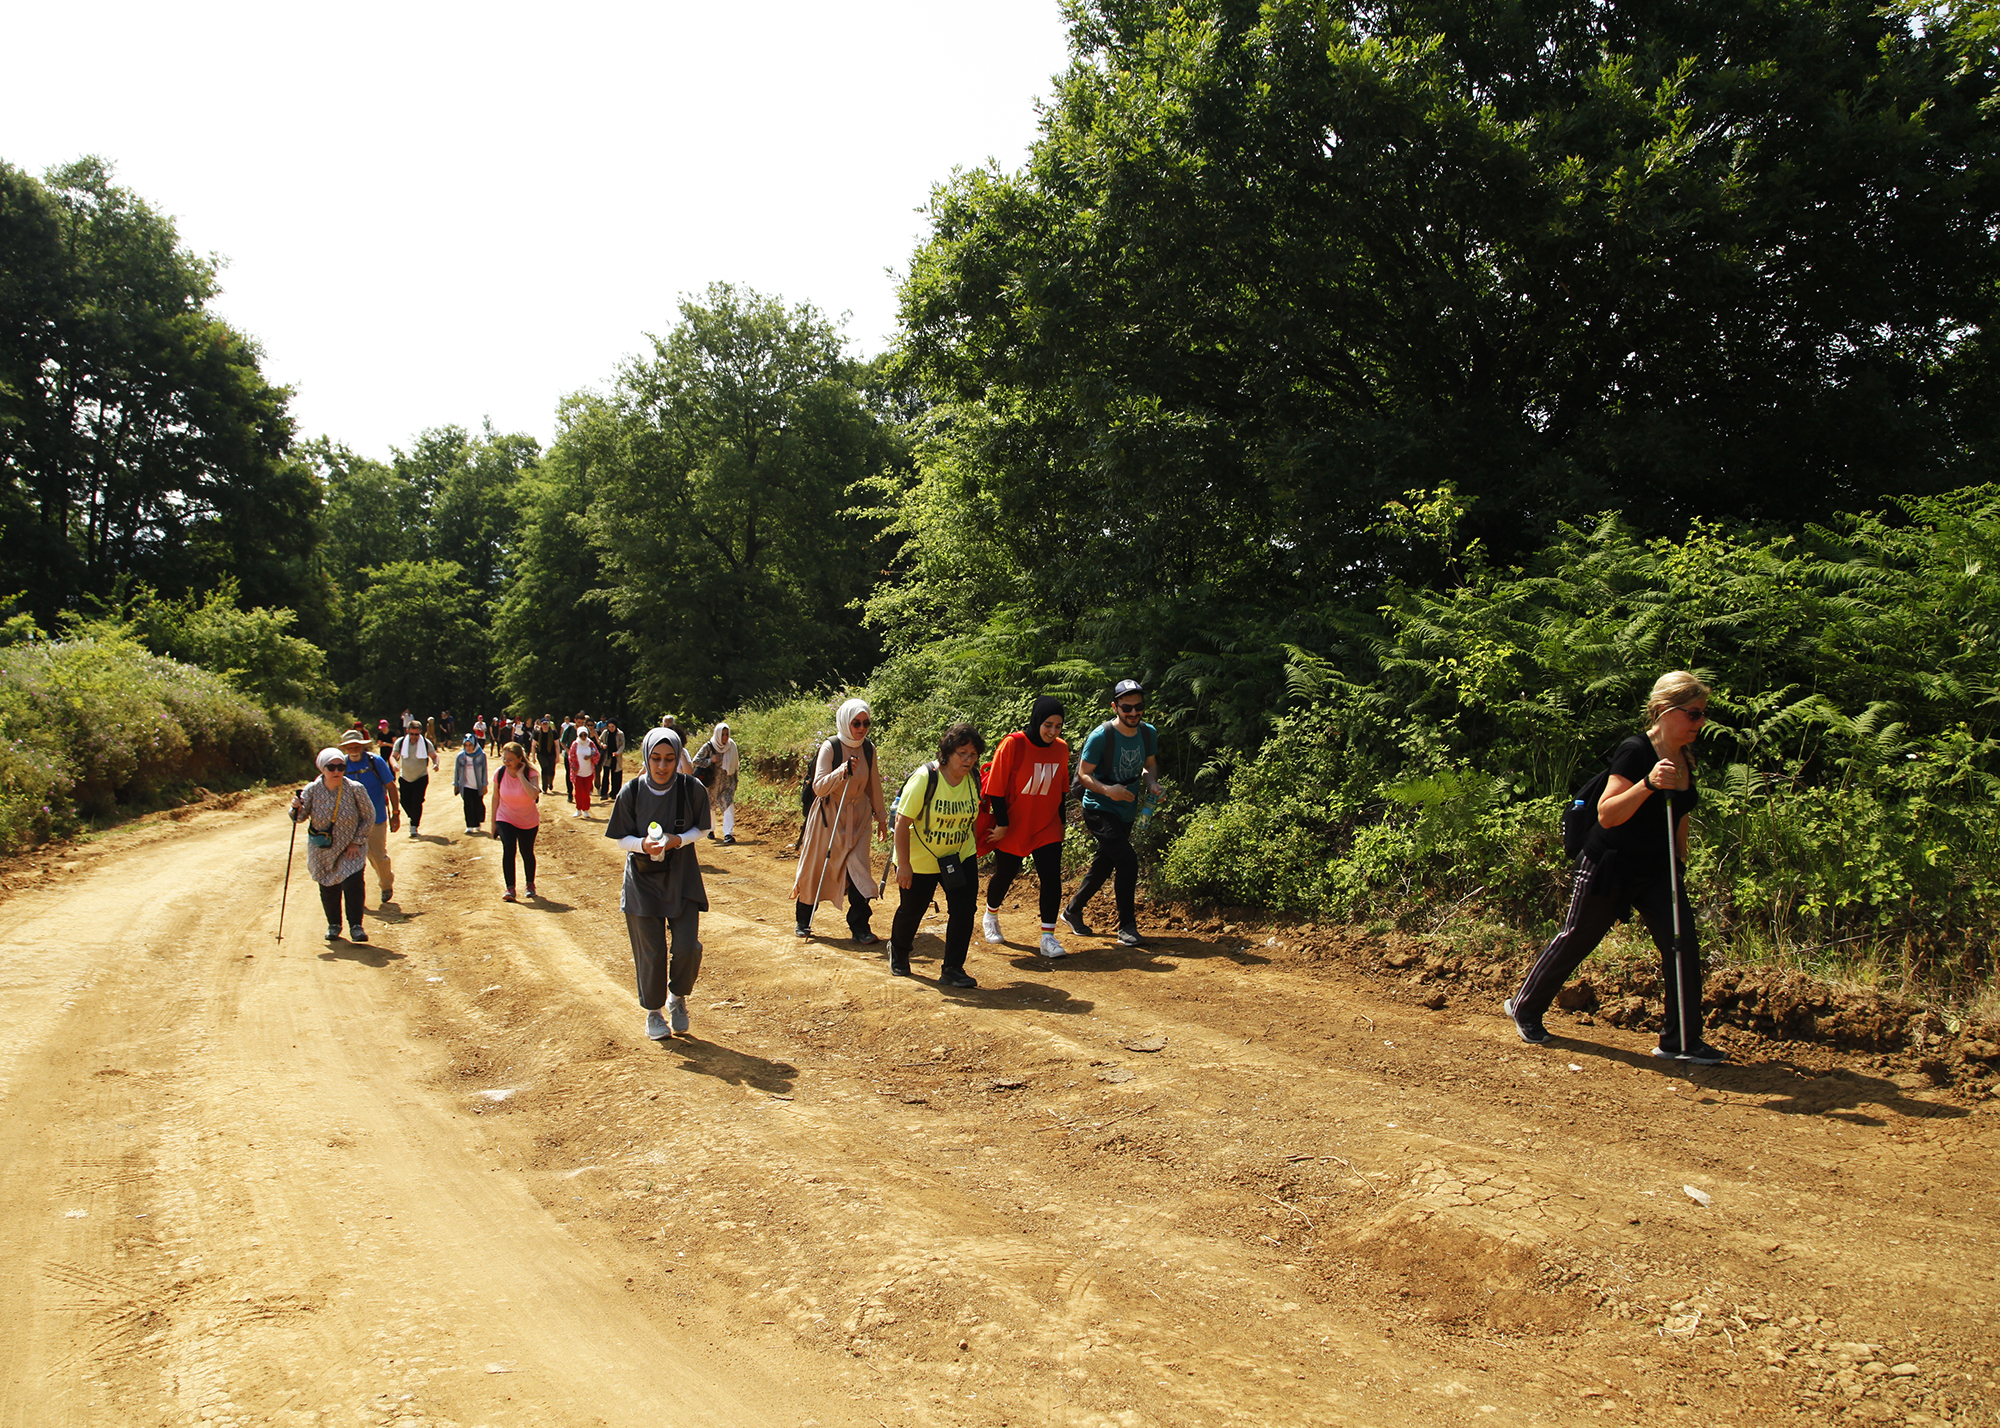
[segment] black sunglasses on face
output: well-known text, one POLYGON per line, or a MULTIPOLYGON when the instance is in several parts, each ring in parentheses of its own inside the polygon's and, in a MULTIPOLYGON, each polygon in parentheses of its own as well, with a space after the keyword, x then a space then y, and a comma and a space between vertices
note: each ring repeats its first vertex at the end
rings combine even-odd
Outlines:
POLYGON ((1697 709, 1675 706, 1678 711, 1682 713, 1693 722, 1698 723, 1706 722, 1709 716, 1706 708, 1697 709))
POLYGON ((871 718, 865 717, 858 717, 850 721, 850 727, 871 727, 872 723, 871 718))
POLYGON ((325 769, 332 771, 345 771, 347 765, 343 762, 336 761, 326 764, 325 769))
POLYGON ((1144 708, 1143 703, 1125 704, 1120 703, 1114 706, 1119 712, 1129 714, 1142 712, 1144 708))

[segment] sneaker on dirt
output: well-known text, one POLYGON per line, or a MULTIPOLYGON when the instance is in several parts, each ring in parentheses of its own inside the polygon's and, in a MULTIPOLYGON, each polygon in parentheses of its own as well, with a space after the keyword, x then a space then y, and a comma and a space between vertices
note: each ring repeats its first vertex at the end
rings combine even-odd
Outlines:
POLYGON ((1053 933, 1044 931, 1041 936, 1037 953, 1044 958, 1052 960, 1061 958, 1068 955, 1053 933))
POLYGON ((1094 935, 1085 923, 1080 911, 1065 907, 1059 915, 1060 920, 1069 927, 1072 932, 1079 936, 1090 936, 1094 935))
POLYGON ((1550 1038, 1549 1034, 1540 1019, 1526 1019, 1516 1014, 1514 999, 1510 998, 1503 1003, 1503 1012, 1514 1022, 1518 1034, 1523 1042, 1533 1045, 1545 1044, 1550 1038))
POLYGON ((984 938, 988 943, 997 944, 1004 940, 996 912, 989 909, 983 913, 982 928, 984 938))
POLYGON ((1138 947, 1143 945, 1143 940, 1136 928, 1128 927, 1122 927, 1117 931, 1116 939, 1121 945, 1132 947, 1138 947))
POLYGON ((667 1021, 658 1010, 652 1010, 647 1012, 646 1034, 649 1039, 656 1041, 670 1040, 671 1034, 667 1021))
POLYGON ((689 1012, 684 998, 670 993, 667 1002, 667 1007, 673 1032, 677 1034, 689 1031, 690 1021, 689 1012))

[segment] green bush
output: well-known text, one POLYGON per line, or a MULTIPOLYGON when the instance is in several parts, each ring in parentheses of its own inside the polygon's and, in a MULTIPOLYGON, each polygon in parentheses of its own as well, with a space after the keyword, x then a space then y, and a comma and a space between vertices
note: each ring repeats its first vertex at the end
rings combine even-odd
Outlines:
POLYGON ((323 723, 295 709, 270 714, 219 675, 150 654, 130 639, 110 636, 22 643, 0 648, 0 841, 10 848, 76 830, 84 821, 155 803, 171 789, 212 782, 308 773, 314 752, 333 734, 323 723))
POLYGON ((2000 552, 2000 489, 1983 487, 1905 503, 1895 518, 1860 515, 1798 537, 1766 538, 1699 524, 1682 540, 1641 541, 1610 517, 1592 531, 1570 530, 1526 569, 1490 570, 1470 548, 1445 563, 1465 572, 1452 589, 1392 591, 1372 653, 1342 662, 1292 650, 1293 708, 1254 755, 1235 763, 1226 800, 1190 818, 1164 859, 1165 884, 1181 894, 1432 927, 1468 911, 1546 932, 1561 913, 1568 881, 1558 822, 1567 795, 1638 725, 1650 681, 1668 668, 1697 669, 1712 686, 1711 723, 1696 749, 1704 800, 1695 818, 1689 885, 1708 941, 1734 953, 1966 992, 1991 977, 2000 940, 2000 586, 1990 573, 2000 552))

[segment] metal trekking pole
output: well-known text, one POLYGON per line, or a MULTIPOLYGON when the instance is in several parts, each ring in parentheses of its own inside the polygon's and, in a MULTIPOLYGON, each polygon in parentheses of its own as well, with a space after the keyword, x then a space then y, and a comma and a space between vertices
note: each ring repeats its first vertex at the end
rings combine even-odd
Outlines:
POLYGON ((288 842, 288 854, 283 889, 281 896, 281 911, 276 936, 278 942, 282 943, 282 930, 288 898, 289 877, 295 849, 298 820, 294 819, 292 823, 290 838, 288 842))
POLYGON ((1680 1027, 1682 1051, 1690 1051, 1687 1025, 1685 989, 1685 967, 1681 965, 1682 935, 1677 850, 1672 796, 1670 790, 1665 798, 1667 845, 1672 902, 1673 955, 1675 960, 1676 1014, 1680 1027))
MULTIPOLYGON (((815 911, 823 893, 824 880, 830 865, 830 859, 839 822, 844 809, 844 802, 852 783, 851 760, 850 761, 850 774, 844 781, 842 794, 838 803, 835 818, 827 827, 827 845, 813 903, 815 911)), ((824 799, 816 801, 816 806, 823 806, 824 799)))

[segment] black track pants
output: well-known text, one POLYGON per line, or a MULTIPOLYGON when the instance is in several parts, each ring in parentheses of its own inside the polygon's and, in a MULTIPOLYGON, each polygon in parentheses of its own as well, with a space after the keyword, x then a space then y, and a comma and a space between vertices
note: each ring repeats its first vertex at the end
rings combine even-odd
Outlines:
POLYGON ((1693 912, 1683 885, 1680 897, 1681 936, 1677 947, 1673 934, 1673 899, 1670 881, 1665 876, 1631 887, 1604 873, 1586 857, 1579 861, 1572 897, 1563 926, 1534 962, 1514 999, 1517 1018, 1541 1019, 1562 987, 1628 908, 1642 917, 1660 953, 1664 1008, 1660 1046, 1675 1052, 1702 1042, 1701 1006, 1703 977, 1694 930, 1693 912))

